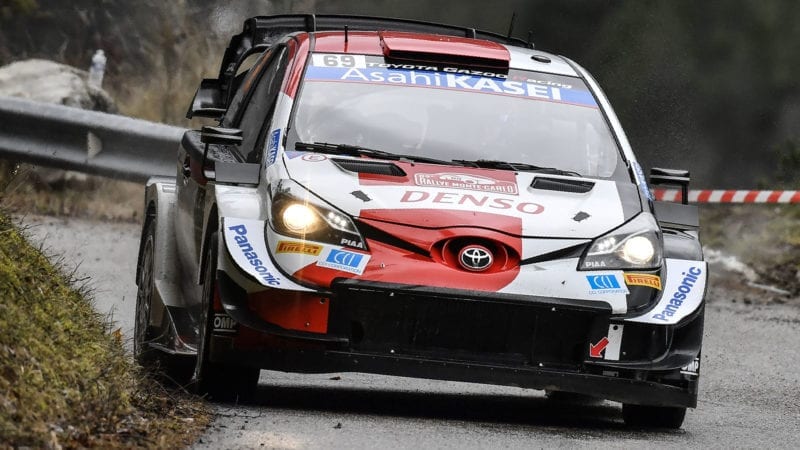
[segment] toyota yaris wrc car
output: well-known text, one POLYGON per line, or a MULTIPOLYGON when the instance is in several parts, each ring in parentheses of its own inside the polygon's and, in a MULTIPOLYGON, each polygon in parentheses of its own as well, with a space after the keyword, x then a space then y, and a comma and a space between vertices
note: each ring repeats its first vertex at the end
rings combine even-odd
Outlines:
MULTIPOLYGON (((535 50, 529 42, 472 29, 423 22, 365 17, 295 15, 250 18, 225 52, 218 78, 202 80, 187 116, 212 118, 219 123, 186 133, 178 150, 175 178, 151 178, 146 187, 144 221, 137 274, 135 355, 142 364, 157 365, 172 377, 216 398, 244 397, 253 392, 261 369, 313 373, 349 371, 505 385, 585 395, 622 402, 625 422, 641 426, 680 427, 687 407, 696 407, 707 271, 698 239, 698 219, 694 205, 654 202, 648 182, 606 97, 586 70, 567 58, 535 50)), ((652 169, 649 184, 675 184, 687 190, 688 171, 652 169)))

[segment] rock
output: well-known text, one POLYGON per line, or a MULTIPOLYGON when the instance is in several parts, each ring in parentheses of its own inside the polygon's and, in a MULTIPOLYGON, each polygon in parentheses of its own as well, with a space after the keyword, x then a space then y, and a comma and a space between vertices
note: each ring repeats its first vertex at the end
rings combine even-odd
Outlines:
POLYGON ((92 87, 87 82, 88 72, 69 66, 51 61, 39 59, 30 59, 9 64, 0 68, 0 96, 13 96, 27 99, 104 112, 116 113, 118 110, 112 98, 103 90, 92 87))
MULTIPOLYGON (((43 59, 30 59, 12 63, 0 68, 0 96, 9 96, 103 112, 116 113, 118 109, 114 101, 108 93, 88 84, 88 72, 66 65, 43 59)), ((80 188, 92 184, 91 178, 82 173, 49 168, 35 167, 31 172, 37 179, 53 189, 60 190, 68 186, 80 188)))

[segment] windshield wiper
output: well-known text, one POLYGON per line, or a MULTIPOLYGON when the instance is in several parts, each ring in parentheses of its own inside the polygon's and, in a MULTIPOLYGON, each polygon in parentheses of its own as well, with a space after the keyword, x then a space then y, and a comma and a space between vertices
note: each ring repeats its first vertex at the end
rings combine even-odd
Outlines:
POLYGON ((346 144, 337 144, 317 142, 312 143, 298 142, 294 145, 296 150, 310 151, 335 155, 358 156, 365 156, 377 159, 396 160, 394 161, 406 160, 410 162, 418 162, 447 165, 452 165, 452 162, 423 156, 393 153, 374 149, 346 144))
POLYGON ((550 167, 545 167, 522 163, 480 159, 478 160, 453 160, 453 162, 470 167, 518 171, 535 172, 559 175, 578 176, 578 177, 582 176, 577 172, 550 167))

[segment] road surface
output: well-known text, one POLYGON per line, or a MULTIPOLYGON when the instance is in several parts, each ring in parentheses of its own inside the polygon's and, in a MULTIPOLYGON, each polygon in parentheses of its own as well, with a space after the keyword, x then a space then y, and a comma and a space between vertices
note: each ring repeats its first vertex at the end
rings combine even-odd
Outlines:
MULTIPOLYGON (((742 298, 713 277, 707 313, 698 409, 689 411, 682 430, 657 432, 625 429, 619 405, 611 402, 588 404, 560 404, 547 400, 541 392, 523 389, 356 374, 301 375, 262 371, 257 401, 252 405, 216 405, 216 420, 194 448, 523 448, 560 447, 787 448, 800 448, 800 308, 790 304, 734 303, 729 298, 742 298)), ((94 288, 97 310, 112 314, 126 336, 132 336, 136 289, 134 279, 140 225, 28 216, 29 233, 54 257, 62 255, 66 269, 77 267, 77 276, 91 277, 88 283, 94 288)))

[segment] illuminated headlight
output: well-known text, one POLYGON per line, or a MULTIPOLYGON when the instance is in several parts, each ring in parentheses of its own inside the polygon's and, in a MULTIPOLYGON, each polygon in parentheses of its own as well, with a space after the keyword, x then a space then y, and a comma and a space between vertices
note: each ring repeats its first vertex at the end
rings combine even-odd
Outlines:
POLYGON ((300 203, 294 203, 287 206, 283 211, 281 215, 284 224, 288 230, 298 233, 308 233, 314 230, 320 226, 318 215, 309 207, 300 203))
POLYGON ((367 250, 366 243, 353 222, 349 216, 335 209, 292 180, 281 180, 272 187, 271 196, 269 207, 270 225, 278 233, 307 240, 357 248, 367 250))
POLYGON ((655 220, 651 214, 643 213, 619 228, 595 240, 579 264, 579 270, 635 269, 658 268, 662 263, 662 255, 659 229, 655 220))
POLYGON ((655 248, 651 240, 643 236, 635 236, 625 241, 625 243, 621 249, 620 256, 625 260, 633 264, 639 265, 651 263, 655 252, 655 248))

